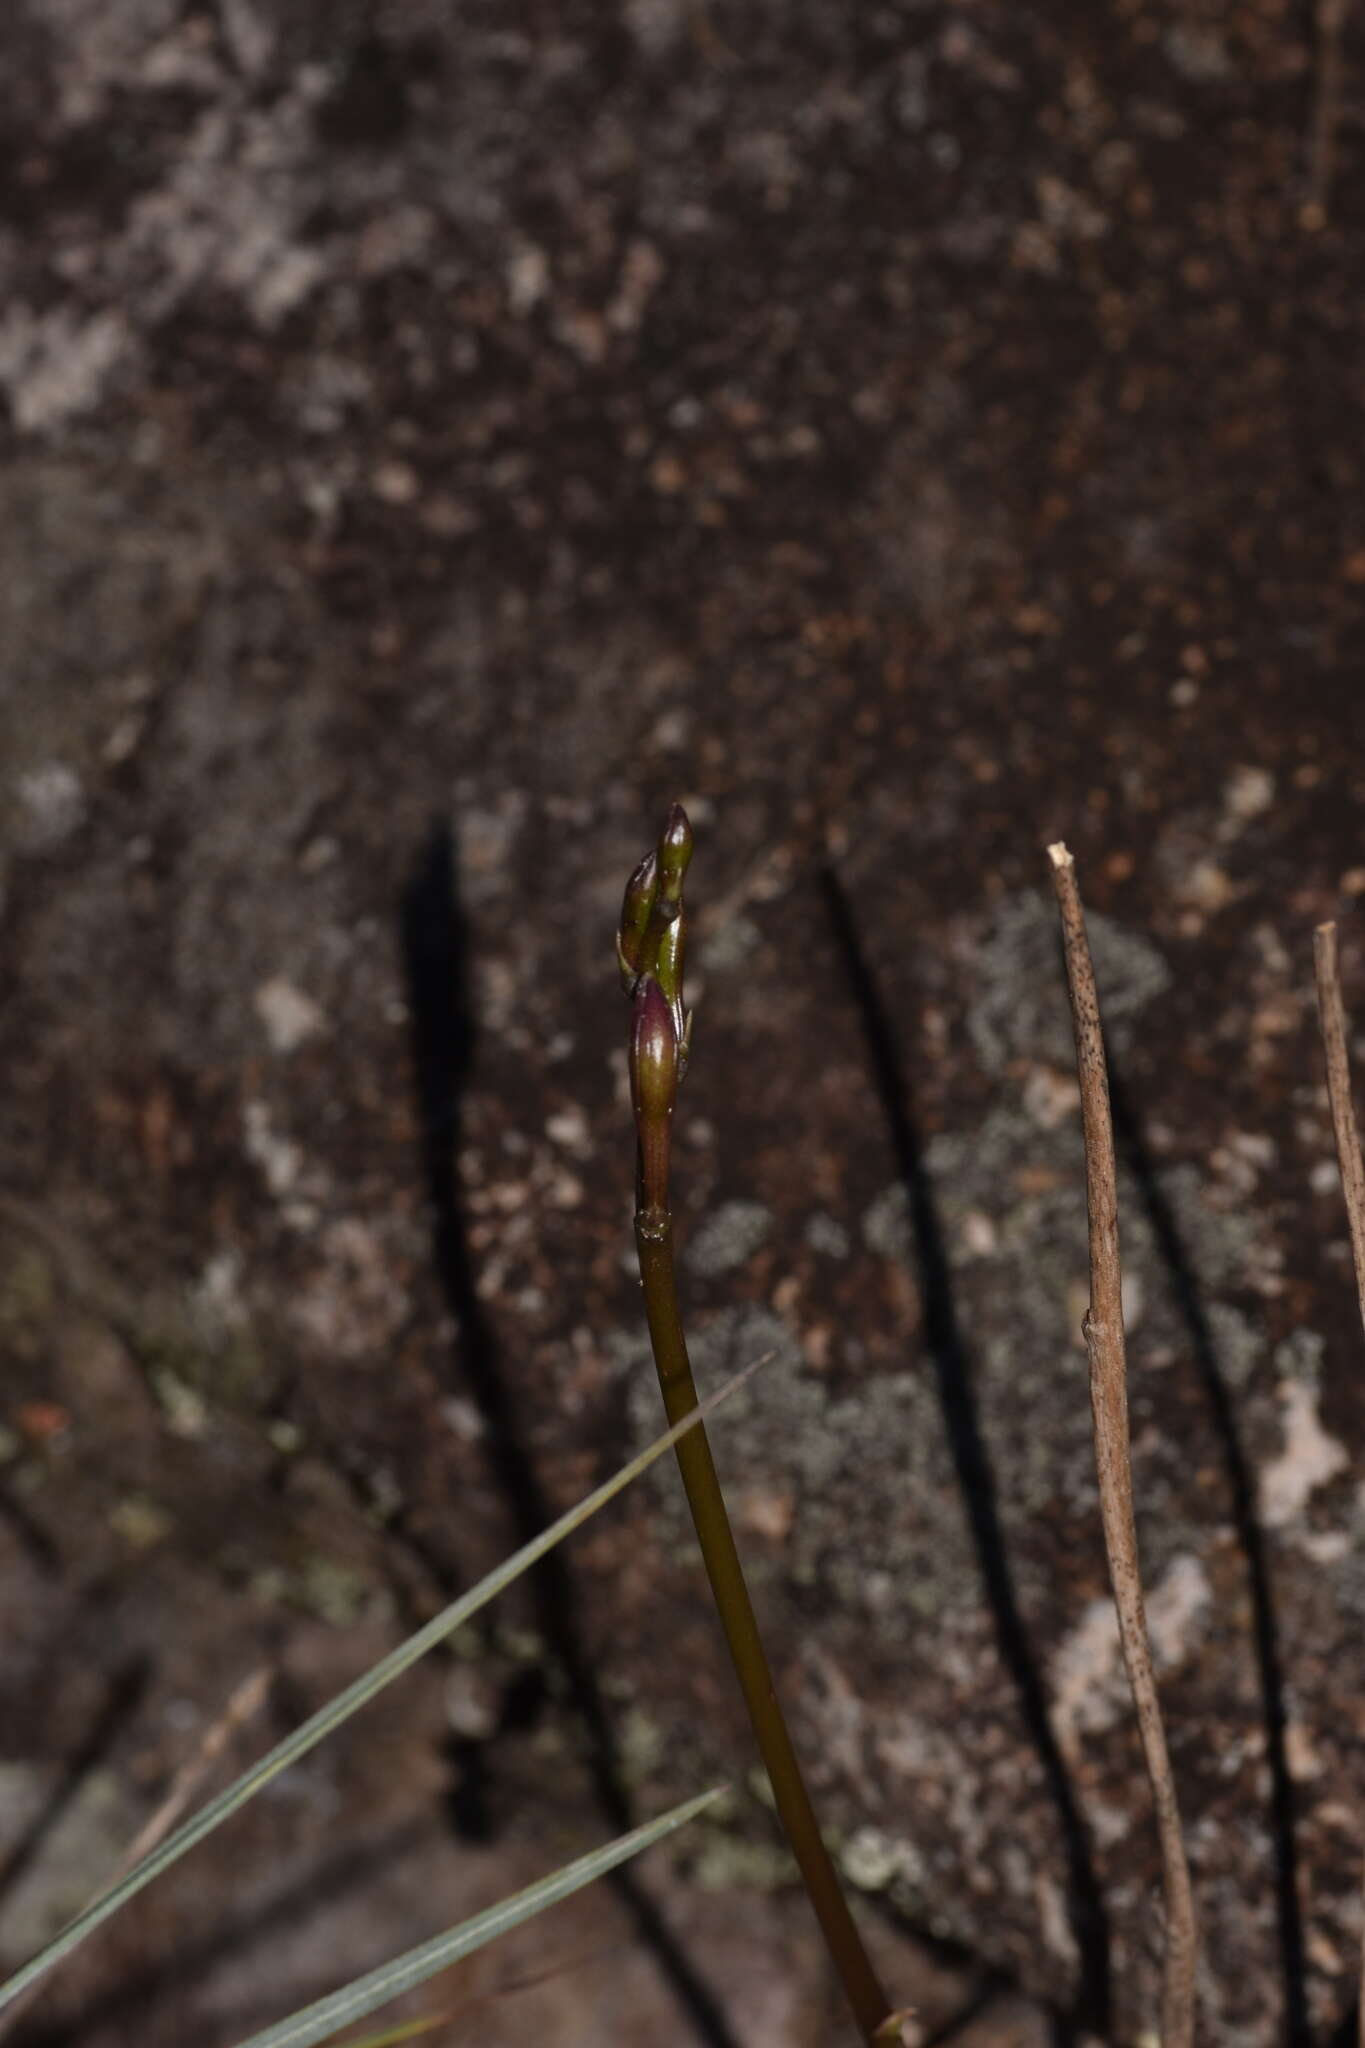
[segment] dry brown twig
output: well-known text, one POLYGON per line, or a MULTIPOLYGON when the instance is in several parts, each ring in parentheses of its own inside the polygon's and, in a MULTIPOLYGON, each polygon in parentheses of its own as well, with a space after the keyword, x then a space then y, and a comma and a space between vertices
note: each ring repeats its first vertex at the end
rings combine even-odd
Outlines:
MULTIPOLYGON (((254 1670, 236 1687, 191 1754, 177 1772, 166 1795, 125 1850, 107 1882, 111 1888, 157 1847, 186 1812, 212 1769, 237 1733, 259 1713, 269 1689, 270 1673, 264 1665, 254 1670)), ((45 1978, 34 1981, 0 2016, 0 2039, 4 2039, 46 1986, 45 1978)))
MULTIPOLYGON (((1365 1170, 1353 1105, 1345 1014, 1339 975, 1336 923, 1326 922, 1314 931, 1314 951, 1319 1012, 1337 1157, 1347 1215, 1362 1323, 1365 1324, 1365 1170)), ((1365 2047, 1365 1996, 1361 1997, 1358 2040, 1365 2047)), ((1365 1942, 1362 1947, 1362 1974, 1365 1978, 1365 1942)))
POLYGON ((1123 1653, 1156 1814, 1161 1853, 1166 1919, 1161 2015, 1162 2048, 1190 2048, 1193 2041, 1197 1936, 1188 1866, 1148 1637, 1134 1517, 1118 1226, 1117 1175, 1108 1082, 1097 991, 1072 856, 1060 842, 1048 848, 1062 924, 1068 986, 1075 1036, 1085 1147, 1091 1296, 1083 1327, 1088 1356, 1095 1448, 1104 1537, 1123 1653))
POLYGON ((1336 924, 1329 922, 1317 927, 1313 939, 1320 1019, 1338 1164, 1343 1188, 1362 1317, 1365 1323, 1365 1172, 1353 1104, 1345 1016, 1339 976, 1336 924))

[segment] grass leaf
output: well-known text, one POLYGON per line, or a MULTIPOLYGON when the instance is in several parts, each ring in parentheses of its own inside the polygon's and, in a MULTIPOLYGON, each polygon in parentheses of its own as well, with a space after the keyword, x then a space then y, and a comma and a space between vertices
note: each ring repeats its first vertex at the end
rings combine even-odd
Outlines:
POLYGON ((390 2000, 414 1988, 497 1937, 521 1925, 686 1824, 717 1799, 721 1788, 713 1788, 599 1849, 593 1851, 454 1928, 414 1948, 239 2044, 239 2048, 312 2048, 390 2000))

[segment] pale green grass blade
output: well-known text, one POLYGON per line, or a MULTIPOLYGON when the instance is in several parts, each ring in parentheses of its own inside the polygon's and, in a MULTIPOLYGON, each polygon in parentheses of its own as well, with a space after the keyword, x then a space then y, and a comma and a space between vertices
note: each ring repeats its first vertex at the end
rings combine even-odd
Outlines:
POLYGON ((510 1898, 357 1979, 349 1985, 256 2034, 238 2048, 313 2048, 391 1999, 405 1993, 497 1937, 522 1924, 680 1828, 714 1802, 723 1788, 713 1788, 649 1823, 588 1854, 510 1898))
POLYGON ((573 1954, 553 1963, 496 1980, 454 2005, 428 2011, 408 2021, 349 2037, 336 2048, 393 2048, 432 2033, 458 2026, 460 2039, 468 2042, 471 2017, 480 2009, 552 1983, 569 1974, 600 1965, 622 1946, 617 1943, 573 1954))
POLYGON ((452 1633, 605 1505, 733 1393, 773 1354, 769 1353, 741 1371, 689 1415, 622 1467, 615 1475, 506 1560, 324 1706, 232 1784, 203 1807, 119 1881, 99 1896, 0 1987, 0 2013, 104 1922, 278 1776, 452 1633))

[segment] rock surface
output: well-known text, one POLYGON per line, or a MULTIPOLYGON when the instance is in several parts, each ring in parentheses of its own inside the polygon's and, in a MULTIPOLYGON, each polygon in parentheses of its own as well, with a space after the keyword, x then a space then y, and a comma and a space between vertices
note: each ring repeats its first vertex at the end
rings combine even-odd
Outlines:
MULTIPOLYGON (((1066 837, 1089 902, 1120 1093, 1139 1532, 1205 1935, 1204 2042, 1329 2041, 1354 1999, 1365 1817, 1365 1378, 1312 1011, 1311 925, 1341 916, 1348 995, 1365 1021, 1361 159, 1348 121, 1328 227, 1299 222, 1315 61, 1305 9, 1132 0, 1115 9, 713 0, 313 9, 291 0, 10 0, 0 44, 0 901, 6 1127, 0 1143, 0 1866, 5 1962, 106 1863, 248 1668, 277 1666, 271 1725, 293 1720, 657 1427, 629 1253, 630 1142, 611 933, 623 879, 675 795, 693 811, 697 1038, 675 1161, 686 1295, 701 1373, 777 1351, 714 1435, 777 1661, 842 1859, 927 2035, 961 2012, 971 2042, 1033 2041, 1045 2022, 1133 2043, 1155 2011, 1155 1850, 1104 1592, 1084 1382, 1085 1228, 1077 1104, 1042 845, 1066 837)), ((672 1475, 662 1471, 575 1543, 559 1585, 522 1598, 242 1821, 231 1865, 206 1851, 82 1960, 26 2025, 32 2043, 227 2040, 609 1831, 615 1788, 633 1813, 752 1765, 672 1475), (584 1745, 583 1672, 615 1755, 584 1745)), ((641 1873, 739 2041, 785 2048, 843 2037, 762 1806, 738 1794, 730 1814, 641 1873)), ((558 1957, 613 1956, 480 2014, 480 2040, 684 2039, 676 1984, 608 1893, 457 1987, 461 1998, 558 1957)))

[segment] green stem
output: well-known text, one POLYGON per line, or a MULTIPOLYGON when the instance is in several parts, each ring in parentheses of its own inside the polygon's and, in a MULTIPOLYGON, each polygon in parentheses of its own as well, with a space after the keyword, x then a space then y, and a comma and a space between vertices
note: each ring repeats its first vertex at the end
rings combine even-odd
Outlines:
MULTIPOLYGON (((823 1841, 777 1696, 743 1573, 704 1425, 699 1425, 676 1445, 675 1452, 708 1577, 778 1812, 834 1964, 865 2042, 873 2043, 891 2008, 867 1955, 823 1841)), ((652 1347, 666 1413, 672 1425, 699 1405, 681 1322, 674 1265, 671 1217, 666 1207, 645 1201, 643 1186, 637 1191, 636 1242, 652 1347)))
MULTIPOLYGON (((617 938, 617 956, 624 986, 633 1001, 628 1067, 637 1133, 636 1243, 651 1340, 665 1408, 674 1424, 699 1406, 678 1307, 668 1188, 673 1113, 690 1048, 692 1023, 682 995, 687 919, 682 890, 694 843, 686 812, 674 804, 653 853, 636 868, 627 886, 617 938)), ((777 1696, 747 1589, 704 1427, 700 1424, 676 1445, 676 1455, 707 1574, 779 1814, 836 1970, 866 2044, 887 2040, 900 2030, 863 1946, 818 1827, 777 1696)))

